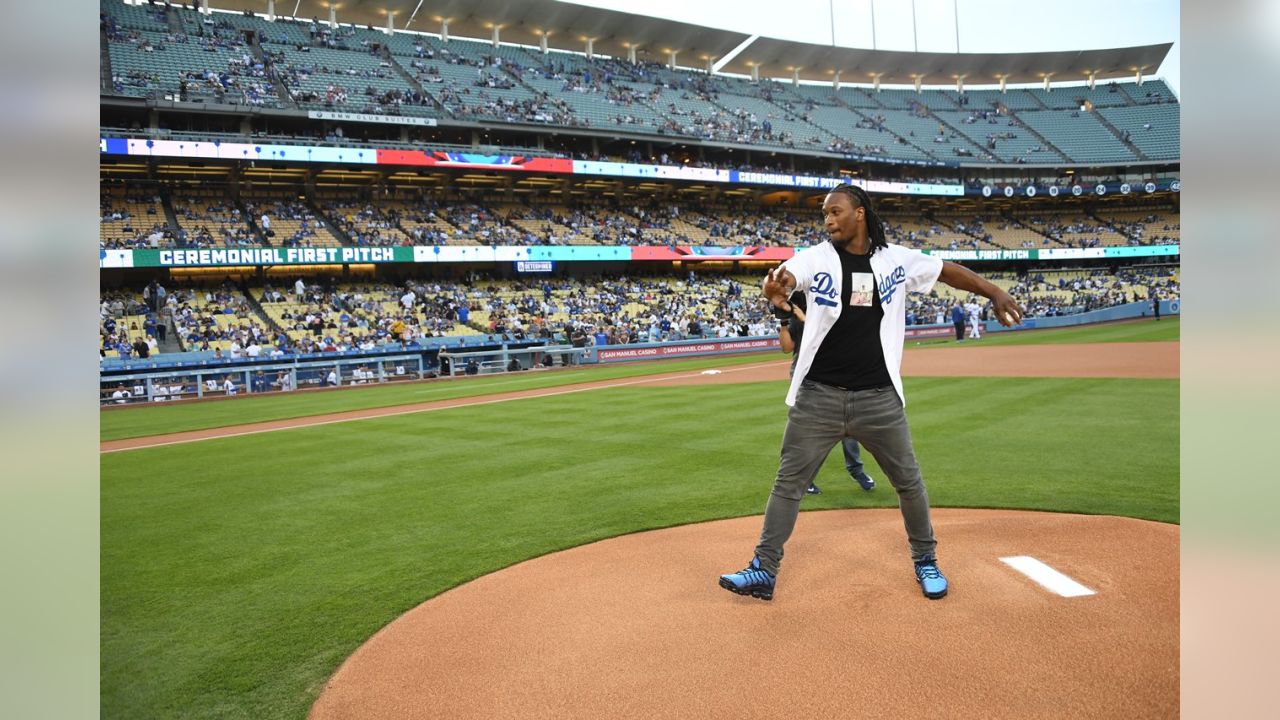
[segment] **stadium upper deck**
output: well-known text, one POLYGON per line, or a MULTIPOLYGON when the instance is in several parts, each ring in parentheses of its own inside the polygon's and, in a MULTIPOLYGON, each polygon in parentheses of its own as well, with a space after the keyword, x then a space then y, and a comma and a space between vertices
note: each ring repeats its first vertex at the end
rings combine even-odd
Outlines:
POLYGON ((309 109, 430 119, 442 126, 525 127, 531 132, 602 132, 713 145, 913 163, 989 166, 1011 164, 1120 166, 1176 162, 1179 157, 1179 105, 1162 80, 1000 91, 815 86, 743 79, 671 67, 652 61, 631 62, 547 48, 546 52, 488 42, 340 25, 220 12, 207 15, 182 7, 126 6, 119 0, 102 0, 103 96, 223 104, 303 116, 309 109))

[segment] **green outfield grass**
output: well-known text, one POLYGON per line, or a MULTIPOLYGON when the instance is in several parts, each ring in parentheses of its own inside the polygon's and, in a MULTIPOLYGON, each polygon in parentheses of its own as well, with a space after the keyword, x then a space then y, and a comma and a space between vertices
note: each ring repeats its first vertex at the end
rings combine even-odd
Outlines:
MULTIPOLYGON (((331 425, 104 455, 101 459, 101 698, 105 718, 303 718, 328 676, 369 636, 405 611, 453 586, 531 557, 634 531, 762 512, 773 478, 785 415, 783 382, 736 385, 621 388, 331 425)), ((1178 522, 1178 384, 1177 380, 910 378, 906 384, 917 451, 935 506, 1020 508, 1123 515, 1178 522)), ((825 494, 804 500, 805 509, 896 506, 895 497, 874 462, 867 464, 882 486, 870 495, 854 488, 836 451, 819 477, 825 494)), ((740 554, 722 559, 726 572, 740 566, 752 550, 744 545, 740 554)))
MULTIPOLYGON (((612 379, 635 377, 659 372, 690 371, 764 361, 780 357, 780 353, 771 353, 635 363, 570 370, 447 380, 427 383, 399 384, 319 392, 268 395, 215 402, 162 404, 110 410, 100 413, 100 439, 105 441, 331 413, 475 396, 612 379)), ((961 344, 946 340, 933 340, 907 344, 927 346, 954 344, 957 348, 1007 344, 1178 340, 1178 321, 1174 318, 1165 322, 1130 322, 1072 328, 991 335, 980 341, 961 344)))

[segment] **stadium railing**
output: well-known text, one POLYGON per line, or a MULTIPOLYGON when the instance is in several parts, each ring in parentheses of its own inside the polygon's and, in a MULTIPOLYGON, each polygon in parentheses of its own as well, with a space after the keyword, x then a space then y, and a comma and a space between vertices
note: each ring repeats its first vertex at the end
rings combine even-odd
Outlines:
POLYGON ((100 405, 113 406, 276 392, 285 392, 314 387, 362 385, 421 379, 427 376, 429 366, 423 354, 394 354, 375 358, 363 357, 334 357, 323 360, 255 364, 249 367, 215 367, 162 370, 104 376, 100 376, 100 405))

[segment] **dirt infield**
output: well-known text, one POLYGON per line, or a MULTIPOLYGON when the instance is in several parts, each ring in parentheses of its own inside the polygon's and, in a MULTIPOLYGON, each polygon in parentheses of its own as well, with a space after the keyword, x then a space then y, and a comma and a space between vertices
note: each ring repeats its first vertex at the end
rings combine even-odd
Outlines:
POLYGON ((379 632, 347 660, 326 686, 310 715, 316 720, 387 718, 985 717, 990 718, 1177 717, 1179 696, 1178 526, 1123 518, 1009 511, 937 509, 933 515, 952 589, 944 600, 925 600, 914 581, 897 509, 802 512, 772 603, 733 595, 716 586, 716 577, 748 559, 761 525, 756 516, 623 536, 535 559, 462 585, 417 607, 379 632), (1007 556, 1032 556, 1097 592, 1091 596, 1062 598, 999 561, 1007 556))
MULTIPOLYGON (((904 354, 903 374, 909 376, 1095 377, 1178 378, 1178 342, 1149 342, 1060 345, 996 346, 986 347, 976 344, 966 347, 908 348, 904 354)), ((566 386, 362 410, 102 442, 99 450, 105 453, 367 419, 532 398, 646 384, 662 386, 689 384, 749 382, 787 379, 789 362, 779 354, 779 358, 746 365, 728 366, 718 374, 684 371, 629 379, 588 382, 566 386)))

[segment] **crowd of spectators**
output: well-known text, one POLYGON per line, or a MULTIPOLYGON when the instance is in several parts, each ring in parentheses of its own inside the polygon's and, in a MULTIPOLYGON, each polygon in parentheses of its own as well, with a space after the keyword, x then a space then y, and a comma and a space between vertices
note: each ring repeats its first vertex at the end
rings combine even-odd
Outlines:
POLYGON ((475 57, 441 49, 437 57, 435 50, 418 45, 417 57, 408 63, 417 81, 438 99, 441 105, 456 117, 496 119, 506 122, 525 122, 551 124, 568 127, 588 127, 590 123, 577 117, 563 100, 544 92, 525 91, 532 97, 508 97, 492 91, 513 90, 518 87, 514 78, 525 72, 537 72, 537 70, 499 57, 486 55, 475 57), (476 67, 476 77, 469 85, 443 76, 437 63, 476 67))
POLYGON ((1180 244, 1180 221, 1158 213, 1149 213, 1143 216, 1129 220, 1113 219, 1108 223, 1118 232, 1128 238, 1128 245, 1147 245, 1180 244))
POLYGON ((250 216, 258 219, 259 228, 272 244, 288 248, 304 248, 329 246, 333 244, 321 236, 321 232, 325 227, 325 219, 317 217, 305 203, 292 199, 260 200, 245 199, 244 204, 250 216))
MULTIPOLYGON (((1156 265, 1140 265, 1114 269, 1036 271, 1025 274, 1003 273, 989 273, 984 276, 1006 289, 1026 310, 1026 317, 1048 317, 1069 315, 1131 303, 1146 302, 1153 298, 1171 300, 1180 298, 1179 276, 1177 267, 1156 265)), ((917 294, 908 295, 908 325, 946 323, 950 308, 956 303, 977 305, 981 310, 983 320, 992 319, 990 303, 979 296, 956 293, 943 294, 935 290, 925 297, 917 294)))
POLYGON ((774 320, 754 291, 754 281, 726 276, 702 276, 691 272, 684 278, 665 276, 637 277, 614 275, 569 280, 557 279, 477 282, 474 297, 478 298, 478 310, 488 314, 485 330, 519 339, 534 337, 567 339, 576 346, 669 341, 700 338, 768 335, 774 331, 774 320))
MULTIPOLYGON (((299 199, 245 199, 246 214, 236 202, 211 189, 195 196, 180 187, 171 198, 178 225, 166 223, 160 192, 101 195, 101 248, 210 247, 251 247, 261 245, 260 230, 272 245, 286 247, 324 247, 348 242, 359 247, 434 245, 529 246, 584 244, 636 246, 640 245, 808 247, 827 238, 816 209, 722 198, 714 204, 661 197, 580 199, 566 205, 551 198, 526 198, 519 204, 488 205, 489 194, 474 192, 447 196, 399 191, 382 195, 371 191, 315 198, 319 214, 299 199), (327 221, 342 239, 330 234, 327 221)), ((905 206, 881 211, 887 238, 894 242, 918 249, 973 250, 1060 247, 1080 248, 1177 243, 1180 233, 1177 211, 1098 211, 1113 219, 1084 212, 1010 215, 935 213, 905 206)))
MULTIPOLYGON (((362 29, 287 18, 257 30, 256 43, 246 42, 246 28, 217 13, 199 22, 171 26, 163 7, 148 10, 148 30, 121 26, 116 16, 104 9, 99 19, 109 43, 136 46, 139 53, 163 52, 167 45, 191 45, 232 57, 180 71, 177 82, 183 95, 211 95, 222 101, 252 105, 279 104, 278 85, 295 102, 377 114, 400 114, 405 106, 442 107, 453 117, 585 127, 599 124, 597 115, 576 109, 557 95, 582 93, 598 95, 609 126, 641 126, 645 132, 730 142, 873 156, 894 156, 894 144, 909 145, 916 131, 897 127, 874 109, 857 126, 889 133, 883 143, 856 142, 847 137, 833 137, 810 119, 815 104, 840 105, 837 96, 809 97, 772 80, 757 82, 668 68, 657 62, 629 63, 607 58, 572 58, 558 52, 541 56, 531 51, 518 60, 471 49, 451 50, 449 45, 425 39, 416 42, 412 58, 388 55, 389 43, 362 29), (321 49, 379 58, 377 67, 331 60, 315 63, 298 60, 299 55, 321 49), (560 93, 535 90, 524 79, 535 76, 560 82, 560 93), (474 66, 477 73, 472 80, 439 71, 442 64, 474 66), (424 89, 400 80, 400 70, 416 78, 424 89), (747 108, 733 98, 750 96, 761 103, 747 108), (318 87, 308 79, 321 76, 325 82, 318 87), (374 79, 396 81, 372 83, 361 80, 374 79)), ((970 114, 961 122, 1011 126, 973 139, 986 149, 976 151, 984 160, 998 162, 995 152, 1002 142, 1020 136, 1022 125, 1007 111, 969 107, 967 95, 956 99, 970 114)), ((110 80, 118 93, 128 88, 157 89, 174 80, 151 70, 125 69, 110 80)), ((942 124, 933 142, 950 147, 935 156, 974 155, 953 130, 942 124)), ((1162 91, 1125 85, 1137 104, 1176 102, 1162 91)), ((1036 152, 1050 152, 1045 145, 1024 149, 1012 162, 1027 162, 1036 152)), ((923 103, 912 103, 922 117, 931 113, 923 103)), ((918 144, 928 152, 927 141, 918 144)))
POLYGON ((400 286, 382 283, 342 285, 326 279, 308 284, 299 278, 292 287, 277 288, 269 285, 261 290, 261 302, 264 309, 284 331, 294 351, 306 353, 372 349, 385 344, 400 343, 411 346, 426 338, 443 337, 466 325, 470 311, 468 296, 461 286, 450 283, 408 281, 400 286))
POLYGON ((173 243, 177 233, 164 216, 161 196, 133 191, 122 196, 104 192, 100 196, 100 249, 135 249, 156 248, 173 243))
POLYGON ((159 320, 157 315, 147 303, 148 299, 128 290, 105 290, 100 293, 99 316, 99 357, 113 356, 128 359, 146 359, 159 352, 157 337, 159 320))
POLYGON ((355 246, 362 247, 381 247, 413 245, 414 239, 400 230, 400 214, 396 207, 383 207, 370 202, 360 203, 354 200, 345 202, 335 201, 326 202, 323 206, 326 213, 332 218, 355 246))
POLYGON ((175 232, 174 243, 177 247, 205 248, 210 247, 256 247, 261 245, 260 239, 254 234, 241 210, 231 201, 216 194, 211 193, 202 195, 178 195, 173 197, 173 207, 181 227, 175 232))
MULTIPOLYGON (((493 334, 517 341, 533 339, 584 346, 772 335, 778 326, 758 292, 758 277, 688 272, 681 275, 601 275, 576 278, 497 279, 473 272, 457 280, 412 279, 395 282, 342 283, 332 278, 296 279, 294 283, 251 290, 260 305, 255 306, 230 280, 218 286, 165 288, 154 282, 141 293, 103 290, 100 307, 100 353, 105 357, 146 358, 158 352, 157 335, 163 340, 164 318, 171 318, 182 350, 212 352, 215 360, 374 349, 391 344, 420 347, 425 339, 461 335, 493 334)), ((1037 270, 1027 273, 988 273, 987 278, 1009 291, 1026 309, 1028 318, 1067 315, 1128 303, 1178 299, 1180 288, 1177 266, 1139 265, 1115 269, 1037 270)), ((908 295, 907 324, 948 324, 952 306, 974 304, 988 320, 992 309, 982 298, 937 287, 927 295, 908 295)))
POLYGON ((164 305, 164 312, 172 318, 180 345, 186 351, 214 351, 219 358, 237 359, 284 354, 279 334, 273 332, 236 286, 229 281, 217 286, 176 288, 169 292, 164 305))

